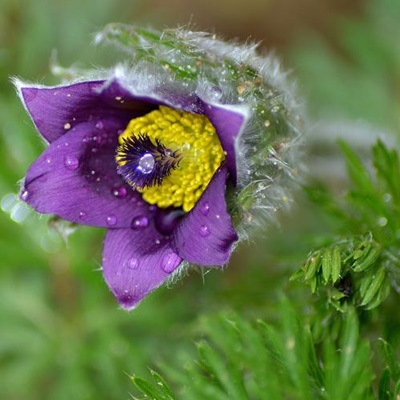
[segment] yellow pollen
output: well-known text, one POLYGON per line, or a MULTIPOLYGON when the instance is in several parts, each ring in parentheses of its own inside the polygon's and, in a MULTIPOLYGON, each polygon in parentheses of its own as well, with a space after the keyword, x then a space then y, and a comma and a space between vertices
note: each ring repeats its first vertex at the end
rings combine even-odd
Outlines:
POLYGON ((121 145, 124 139, 141 134, 146 134, 153 142, 157 139, 167 148, 172 151, 176 151, 182 156, 178 166, 172 170, 170 175, 165 177, 160 185, 136 189, 142 193, 144 200, 150 204, 154 204, 161 208, 174 207, 181 207, 186 213, 192 209, 208 185, 214 174, 226 157, 214 127, 206 116, 177 110, 161 105, 158 110, 153 111, 145 115, 131 120, 126 129, 118 138, 121 145))

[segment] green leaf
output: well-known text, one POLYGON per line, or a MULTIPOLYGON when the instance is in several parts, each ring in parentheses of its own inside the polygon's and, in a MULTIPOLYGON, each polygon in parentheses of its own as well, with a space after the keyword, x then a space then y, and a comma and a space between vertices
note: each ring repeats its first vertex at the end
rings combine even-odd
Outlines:
POLYGON ((375 242, 368 240, 364 240, 366 241, 361 242, 356 250, 352 256, 355 261, 352 266, 353 271, 357 272, 361 272, 365 271, 369 268, 375 264, 381 253, 381 249, 379 245, 375 242))
POLYGON ((322 275, 325 283, 328 283, 332 273, 333 255, 332 248, 327 248, 322 255, 322 263, 321 261, 322 269, 322 275))
POLYGON ((346 162, 348 173, 354 185, 357 190, 365 195, 369 194, 374 193, 374 186, 368 173, 360 159, 347 143, 343 141, 339 141, 339 145, 346 158, 346 162))
POLYGON ((337 245, 332 250, 332 257, 331 255, 332 262, 331 273, 332 283, 334 283, 340 278, 341 274, 341 265, 342 263, 340 249, 337 245))
POLYGON ((307 260, 305 265, 304 268, 305 273, 304 274, 304 280, 308 281, 314 277, 318 270, 321 265, 321 252, 314 252, 307 260))
POLYGON ((133 376, 132 378, 131 378, 137 389, 152 400, 165 400, 165 396, 161 395, 157 387, 156 387, 151 383, 141 378, 133 376))
POLYGON ((162 395, 164 396, 165 400, 175 400, 176 398, 173 393, 170 387, 162 376, 157 372, 151 369, 150 368, 150 372, 152 376, 152 377, 158 386, 160 390, 162 395))
POLYGON ((390 394, 390 373, 386 368, 383 373, 379 382, 378 393, 378 399, 381 400, 389 400, 392 398, 390 394))
POLYGON ((369 279, 365 280, 369 283, 364 285, 362 289, 360 287, 361 299, 361 305, 368 305, 381 289, 386 277, 386 273, 385 269, 381 266, 369 279))
POLYGON ((391 376, 394 381, 396 381, 400 380, 400 365, 399 360, 394 352, 393 348, 388 342, 381 338, 379 340, 381 349, 384 356, 385 361, 391 376))

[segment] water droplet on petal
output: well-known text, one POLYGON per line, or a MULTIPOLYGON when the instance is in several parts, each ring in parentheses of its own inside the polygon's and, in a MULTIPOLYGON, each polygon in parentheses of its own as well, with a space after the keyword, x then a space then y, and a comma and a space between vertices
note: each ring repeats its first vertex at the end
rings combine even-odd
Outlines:
POLYGON ((210 233, 208 226, 204 225, 203 224, 200 228, 200 235, 203 237, 207 237, 210 233))
POLYGON ((113 188, 112 190, 112 194, 116 197, 120 199, 122 199, 126 197, 128 193, 128 192, 125 186, 119 186, 121 187, 113 188))
POLYGON ((134 270, 138 268, 139 266, 139 260, 137 258, 133 257, 129 259, 128 259, 126 263, 126 266, 130 269, 134 270))
POLYGON ((86 213, 84 211, 80 211, 78 215, 80 220, 84 220, 86 217, 86 213))
POLYGON ((102 129, 104 128, 104 125, 102 121, 98 121, 95 125, 96 128, 101 130, 102 129))
POLYGON ((210 208, 209 204, 208 202, 204 202, 200 207, 200 210, 203 215, 206 216, 208 215, 210 208))
POLYGON ((161 267, 164 272, 168 273, 172 273, 176 268, 179 263, 180 263, 181 259, 177 254, 173 252, 169 252, 163 256, 161 263, 161 267))
POLYGON ((114 226, 117 222, 117 217, 113 214, 109 214, 111 215, 107 216, 106 221, 107 225, 110 226, 114 226))
POLYGON ((153 155, 149 153, 146 153, 140 158, 137 169, 144 174, 148 174, 152 172, 154 168, 155 164, 155 159, 153 155))
POLYGON ((29 196, 29 192, 27 190, 23 190, 20 195, 20 199, 23 201, 27 201, 27 200, 29 196))
POLYGON ((47 155, 45 158, 45 162, 48 164, 52 163, 51 162, 51 157, 47 155))
POLYGON ((64 164, 67 169, 71 171, 72 171, 76 170, 79 166, 79 161, 77 157, 73 156, 67 156, 65 157, 64 158, 64 164))
POLYGON ((122 294, 119 297, 120 302, 124 303, 128 303, 131 302, 132 298, 132 297, 128 290, 124 290, 122 294))
POLYGON ((144 228, 148 226, 149 222, 148 218, 145 216, 137 216, 139 217, 135 217, 132 221, 131 226, 133 229, 137 229, 144 228))
POLYGON ((209 93, 210 97, 214 100, 219 100, 222 96, 223 93, 220 87, 216 86, 212 86, 209 91, 209 93))

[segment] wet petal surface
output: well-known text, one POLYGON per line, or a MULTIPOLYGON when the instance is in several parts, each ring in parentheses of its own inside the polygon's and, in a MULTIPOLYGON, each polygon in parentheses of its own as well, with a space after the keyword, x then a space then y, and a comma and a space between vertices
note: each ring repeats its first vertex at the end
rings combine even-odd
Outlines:
POLYGON ((52 144, 45 151, 32 165, 27 174, 21 198, 39 212, 54 214, 64 219, 81 224, 115 228, 130 227, 133 220, 139 216, 150 213, 146 204, 141 200, 141 196, 126 184, 116 172, 114 155, 117 142, 117 132, 121 127, 119 121, 107 119, 83 123, 70 131, 52 144))
POLYGON ((226 264, 231 254, 233 244, 238 238, 232 224, 231 218, 227 210, 225 198, 226 181, 228 172, 226 166, 223 166, 214 176, 206 190, 192 211, 183 218, 174 232, 172 245, 179 256, 188 261, 203 266, 213 266, 226 264))
POLYGON ((180 264, 182 260, 171 248, 167 239, 160 236, 152 224, 130 229, 114 229, 108 230, 105 240, 103 255, 103 274, 108 285, 122 307, 126 309, 132 309, 149 293, 161 285, 180 264))
POLYGON ((47 87, 22 86, 20 90, 22 99, 32 119, 41 135, 49 142, 53 142, 62 136, 72 127, 77 126, 81 123, 96 119, 119 118, 127 123, 130 118, 145 114, 155 108, 155 105, 140 99, 133 99, 131 95, 116 82, 106 85, 105 81, 89 81, 65 86, 47 87))
POLYGON ((204 113, 209 119, 215 128, 222 146, 226 154, 226 163, 231 176, 232 181, 236 184, 237 171, 236 170, 235 141, 239 136, 243 128, 246 121, 245 115, 241 112, 222 106, 210 105, 205 105, 204 109, 204 113))

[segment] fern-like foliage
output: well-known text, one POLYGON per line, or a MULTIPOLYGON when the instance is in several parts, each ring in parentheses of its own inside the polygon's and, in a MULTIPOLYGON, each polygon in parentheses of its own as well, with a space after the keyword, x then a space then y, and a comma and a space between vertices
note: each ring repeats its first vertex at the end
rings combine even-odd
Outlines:
POLYGON ((290 399, 308 400, 312 399, 357 400, 375 399, 374 390, 384 393, 379 398, 384 399, 392 393, 390 384, 392 377, 398 381, 399 376, 398 367, 388 344, 383 342, 389 360, 379 388, 374 389, 370 346, 368 342, 360 338, 357 313, 351 308, 343 318, 343 322, 338 339, 328 339, 321 345, 315 345, 313 337, 308 326, 301 323, 299 317, 288 300, 284 298, 278 304, 280 321, 272 325, 260 320, 250 322, 237 314, 233 313, 204 318, 200 323, 204 336, 197 344, 197 359, 187 362, 185 370, 180 367, 164 367, 166 374, 173 377, 174 391, 159 374, 152 371, 152 381, 147 381, 137 377, 132 378, 137 389, 146 398, 157 400, 236 400, 259 399, 271 400, 290 399))
POLYGON ((323 288, 330 303, 338 309, 343 310, 349 305, 371 309, 376 307, 389 295, 391 282, 396 288, 400 263, 398 254, 400 225, 400 173, 398 152, 388 149, 380 140, 372 149, 372 167, 363 164, 361 160, 349 146, 343 142, 339 144, 346 158, 347 169, 351 182, 351 188, 343 198, 336 200, 327 187, 320 185, 306 188, 309 198, 339 222, 336 235, 329 244, 311 252, 304 264, 292 277, 293 280, 301 280, 309 285, 313 294, 323 288))

